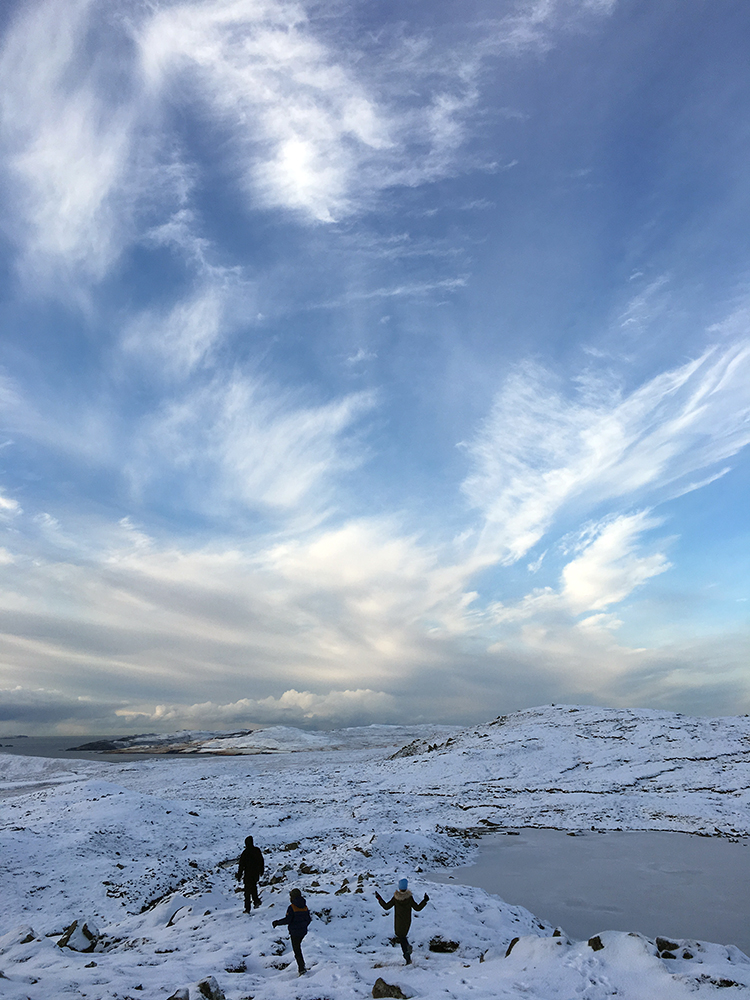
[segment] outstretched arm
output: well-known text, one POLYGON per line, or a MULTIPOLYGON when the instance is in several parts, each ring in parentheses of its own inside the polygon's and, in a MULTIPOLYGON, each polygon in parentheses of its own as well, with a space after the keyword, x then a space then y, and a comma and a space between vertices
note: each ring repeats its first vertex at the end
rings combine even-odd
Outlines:
POLYGON ((429 900, 429 896, 425 893, 423 900, 418 905, 415 901, 413 904, 413 909, 417 911, 421 911, 429 900))
POLYGON ((383 909, 387 910, 393 907, 394 903, 394 899, 392 898, 387 903, 378 892, 375 893, 376 898, 380 904, 383 909))

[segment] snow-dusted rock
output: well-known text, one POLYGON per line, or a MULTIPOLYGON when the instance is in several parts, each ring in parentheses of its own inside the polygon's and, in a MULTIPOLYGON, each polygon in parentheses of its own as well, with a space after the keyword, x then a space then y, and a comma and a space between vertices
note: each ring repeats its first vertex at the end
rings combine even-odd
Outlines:
POLYGON ((372 989, 372 998, 395 998, 395 1000, 406 1000, 413 995, 404 991, 397 985, 388 984, 380 976, 376 981, 372 989))
POLYGON ((457 951, 459 947, 459 942, 447 939, 446 939, 441 935, 436 935, 429 941, 429 949, 431 952, 448 954, 457 951))
POLYGON ((0 955, 15 946, 27 944, 37 939, 38 936, 32 927, 27 924, 22 924, 0 937, 0 955))
POLYGON ((98 927, 93 919, 89 917, 73 921, 65 930, 58 943, 59 948, 67 947, 72 950, 80 952, 93 952, 100 938, 100 933, 98 927))
POLYGON ((189 986, 177 989, 167 1000, 225 1000, 225 995, 214 976, 209 976, 189 986))

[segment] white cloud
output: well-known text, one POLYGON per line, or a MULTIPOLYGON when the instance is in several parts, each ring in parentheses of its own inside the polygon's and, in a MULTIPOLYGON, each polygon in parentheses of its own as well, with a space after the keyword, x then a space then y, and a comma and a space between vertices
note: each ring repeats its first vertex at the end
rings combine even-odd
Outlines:
POLYGON ((607 9, 607 4, 550 2, 522 5, 514 16, 498 24, 491 43, 456 42, 453 51, 398 33, 342 45, 334 21, 308 20, 306 4, 278 0, 211 0, 140 7, 95 4, 92 0, 46 1, 25 10, 8 30, 0 59, 0 149, 13 190, 4 207, 6 227, 20 248, 21 268, 28 278, 71 295, 81 282, 102 280, 127 245, 181 220, 172 233, 193 256, 201 239, 184 230, 192 227, 188 202, 201 173, 169 125, 175 105, 225 131, 217 151, 245 187, 252 206, 294 210, 310 221, 329 222, 368 208, 383 191, 398 185, 417 186, 466 169, 465 143, 479 95, 476 83, 484 57, 552 45, 559 25, 607 9))
POLYGON ((20 505, 17 501, 0 493, 0 517, 17 514, 22 512, 20 505))
POLYGON ((467 497, 482 513, 486 522, 479 555, 509 563, 519 559, 542 537, 565 504, 576 504, 579 510, 590 509, 603 501, 652 497, 697 472, 729 458, 750 442, 750 344, 745 341, 724 349, 710 349, 697 359, 654 378, 626 396, 614 395, 609 387, 602 388, 597 399, 593 385, 587 383, 585 400, 564 398, 551 374, 534 365, 520 368, 508 379, 475 439, 466 446, 476 468, 463 485, 467 497))
POLYGON ((553 47, 558 39, 558 33, 562 30, 570 30, 587 21, 593 16, 608 16, 614 9, 618 0, 519 0, 513 12, 495 22, 494 29, 484 41, 483 47, 490 51, 497 50, 521 55, 529 50, 546 51, 553 47))
POLYGON ((595 527, 581 554, 565 566, 562 573, 563 597, 575 613, 587 610, 599 610, 623 600, 637 587, 671 567, 664 554, 658 552, 643 556, 636 553, 636 545, 640 534, 662 523, 643 512, 631 515, 617 517, 595 527))
POLYGON ((185 705, 178 704, 135 707, 115 710, 117 716, 137 725, 176 726, 204 725, 206 720, 212 720, 212 726, 243 725, 249 723, 288 723, 292 725, 303 723, 346 725, 376 719, 385 721, 398 716, 396 699, 388 693, 368 689, 334 690, 321 694, 297 690, 293 688, 282 693, 279 697, 245 698, 226 704, 207 702, 185 705))
POLYGON ((162 314, 149 310, 132 320, 124 333, 122 344, 125 351, 142 355, 151 365, 157 357, 161 360, 164 373, 184 377, 205 360, 214 346, 227 332, 228 292, 217 283, 199 286, 190 298, 179 302, 162 314))
POLYGON ((317 222, 330 222, 369 207, 382 190, 400 185, 416 186, 462 170, 460 155, 479 94, 475 84, 481 61, 474 46, 457 43, 455 51, 437 51, 427 39, 408 37, 402 32, 361 35, 358 41, 342 45, 338 33, 327 38, 320 23, 309 20, 305 3, 269 3, 262 0, 208 0, 202 3, 176 4, 161 9, 141 26, 138 36, 145 79, 152 95, 168 92, 175 82, 208 105, 215 120, 223 124, 234 145, 237 166, 254 205, 295 210, 317 222))
POLYGON ((280 390, 259 379, 235 371, 228 376, 217 375, 207 384, 190 389, 175 400, 166 402, 158 414, 142 423, 137 450, 127 469, 135 484, 141 488, 168 469, 178 473, 192 507, 222 514, 235 503, 291 510, 306 501, 313 509, 319 504, 334 474, 360 464, 362 453, 350 439, 354 424, 374 405, 375 397, 371 392, 356 393, 319 405, 304 405, 292 392, 280 390))
MULTIPOLYGON (((233 287, 224 295, 211 288, 163 315, 143 314, 126 331, 126 352, 146 367, 158 362, 148 379, 161 381, 156 406, 132 413, 128 397, 76 398, 74 406, 65 395, 45 394, 34 384, 24 392, 20 386, 0 383, 0 409, 4 422, 23 438, 53 450, 67 461, 110 472, 139 500, 157 493, 171 504, 222 519, 244 507, 297 515, 305 505, 307 519, 317 520, 333 501, 332 489, 336 477, 361 465, 367 454, 359 424, 378 402, 374 391, 353 392, 324 402, 311 402, 305 392, 282 388, 265 377, 236 368, 227 372, 216 369, 210 354, 215 343, 236 322, 233 287)), ((21 512, 17 501, 0 494, 0 516, 21 512)))
POLYGON ((4 210, 12 213, 11 231, 26 252, 24 266, 37 278, 48 278, 51 265, 69 276, 81 270, 95 278, 101 277, 119 252, 118 226, 121 207, 117 203, 127 184, 127 164, 132 152, 133 109, 127 100, 115 99, 104 83, 113 66, 105 51, 93 54, 85 49, 93 4, 88 0, 72 0, 66 4, 44 3, 27 10, 8 33, 0 58, 0 145, 15 189, 4 210), (72 69, 79 60, 85 68, 72 69))
MULTIPOLYGON (((57 548, 52 559, 17 535, 0 565, 0 656, 4 686, 48 690, 64 681, 65 697, 28 706, 21 696, 12 718, 46 719, 107 718, 106 730, 127 717, 134 725, 241 725, 250 721, 339 723, 430 718, 473 719, 484 705, 488 715, 513 705, 567 697, 624 704, 647 690, 652 701, 671 693, 671 704, 682 705, 674 693, 675 676, 689 676, 691 688, 699 683, 690 648, 635 649, 613 639, 621 618, 603 611, 666 567, 663 557, 637 542, 656 522, 645 513, 590 525, 561 575, 559 589, 541 588, 517 603, 483 609, 477 595, 466 588, 472 566, 441 561, 446 554, 400 532, 396 523, 385 520, 354 521, 261 547, 196 547, 160 544, 126 519, 107 534, 100 530, 79 553, 57 548)), ((716 702, 745 690, 739 673, 717 674, 716 702)), ((726 662, 738 660, 729 643, 726 662)))
POLYGON ((668 285, 669 277, 663 274, 649 283, 643 291, 631 298, 616 320, 617 328, 631 337, 638 336, 667 310, 669 301, 664 289, 668 285))

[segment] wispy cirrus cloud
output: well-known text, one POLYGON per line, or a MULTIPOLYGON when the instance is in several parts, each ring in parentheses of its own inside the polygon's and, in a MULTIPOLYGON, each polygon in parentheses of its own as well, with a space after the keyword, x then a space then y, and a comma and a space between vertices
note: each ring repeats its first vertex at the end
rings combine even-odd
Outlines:
POLYGON ((197 368, 210 361, 213 348, 223 340, 233 327, 233 306, 242 293, 247 308, 252 291, 246 287, 239 289, 236 280, 225 274, 215 273, 207 276, 203 283, 198 283, 191 294, 164 309, 147 309, 132 317, 128 322, 121 338, 121 345, 125 354, 152 367, 156 361, 161 375, 167 380, 187 378, 197 368))
MULTIPOLYGON (((92 0, 77 0, 64 5, 44 3, 25 9, 7 35, 0 56, 0 147, 13 196, 4 204, 5 226, 20 249, 22 268, 30 278, 59 286, 79 276, 99 280, 118 256, 122 245, 124 227, 132 233, 131 204, 145 180, 135 178, 136 165, 134 145, 139 115, 126 72, 117 74, 124 89, 112 85, 115 46, 103 18, 97 18, 92 0)), ((149 182, 159 186, 160 180, 154 171, 149 182)))
POLYGON ((341 43, 335 24, 310 18, 306 3, 259 0, 218 0, 129 8, 126 15, 86 0, 64 3, 43 2, 25 9, 9 29, 0 56, 0 151, 14 196, 5 203, 5 227, 18 247, 22 274, 59 291, 105 277, 125 248, 187 207, 202 174, 170 120, 177 106, 182 115, 213 118, 226 174, 245 189, 250 206, 291 210, 307 221, 328 223, 368 209, 387 188, 422 185, 478 165, 464 154, 479 96, 482 60, 498 54, 551 46, 561 25, 608 11, 611 4, 559 0, 522 4, 477 45, 470 32, 451 49, 397 32, 341 43))
POLYGON ((498 51, 517 55, 532 51, 547 51, 557 43, 560 31, 569 31, 588 23, 592 18, 609 16, 617 5, 617 0, 519 0, 510 12, 486 24, 493 29, 487 32, 481 43, 485 51, 498 51))
MULTIPOLYGON (((129 10, 127 20, 86 0, 75 0, 62 6, 47 1, 22 12, 8 33, 0 57, 0 149, 14 196, 6 205, 5 224, 21 253, 22 269, 37 280, 100 280, 118 259, 124 247, 186 205, 199 172, 168 123, 169 111, 178 102, 183 113, 201 115, 206 106, 226 133, 225 151, 234 159, 235 177, 245 188, 252 207, 290 208, 309 220, 328 222, 359 210, 384 187, 428 181, 452 168, 446 157, 460 142, 457 123, 466 102, 449 94, 444 81, 439 93, 426 93, 419 108, 404 114, 396 94, 390 96, 364 71, 363 53, 347 58, 310 23, 304 4, 247 0, 218 0, 129 10), (415 157, 417 145, 430 147, 415 157)), ((466 89, 456 79, 447 88, 466 89)))
MULTIPOLYGON (((367 457, 362 420, 377 406, 377 392, 365 390, 316 401, 304 390, 283 388, 263 373, 208 366, 195 377, 185 379, 189 361, 195 363, 210 346, 213 329, 202 324, 222 306, 210 299, 198 313, 169 314, 169 325, 176 342, 152 343, 144 330, 135 331, 146 339, 141 363, 170 351, 169 367, 159 372, 160 393, 154 403, 134 410, 126 394, 118 401, 108 397, 106 407, 96 397, 73 406, 68 398, 37 396, 18 383, 0 408, 6 427, 12 427, 20 440, 65 458, 70 468, 96 469, 112 478, 125 498, 139 502, 159 497, 170 506, 199 512, 221 522, 241 511, 262 509, 284 516, 299 514, 305 505, 308 518, 318 519, 331 503, 334 483, 344 473, 359 467, 367 457)), ((15 498, 6 498, 8 505, 20 504, 15 498)))
POLYGON ((184 392, 143 421, 138 444, 126 469, 140 489, 169 470, 179 474, 180 487, 191 506, 216 512, 234 504, 292 510, 305 501, 313 510, 320 503, 335 474, 361 464, 363 452, 346 441, 356 422, 374 406, 376 394, 364 391, 316 405, 305 405, 294 392, 283 391, 258 378, 236 372, 217 376, 184 392))
POLYGON ((386 187, 421 184, 456 169, 455 153, 465 140, 465 117, 478 95, 452 57, 437 73, 438 64, 428 45, 416 45, 394 36, 387 51, 370 52, 351 41, 343 48, 311 21, 305 4, 212 0, 202 3, 169 5, 141 25, 138 35, 146 83, 152 93, 168 91, 174 80, 186 81, 194 97, 207 103, 231 136, 239 172, 252 202, 260 207, 292 209, 317 222, 331 222, 362 210, 386 187), (411 88, 408 101, 398 78, 408 63, 411 88))
POLYGON ((644 503, 689 485, 685 479, 728 459, 750 442, 750 346, 746 340, 727 347, 714 347, 693 361, 657 376, 625 396, 606 384, 597 395, 595 384, 587 383, 584 399, 562 395, 558 381, 541 367, 530 365, 518 369, 506 382, 477 436, 466 447, 475 467, 462 486, 471 503, 481 511, 485 524, 479 552, 508 564, 522 557, 544 534, 565 505, 576 505, 579 513, 606 501, 644 503))

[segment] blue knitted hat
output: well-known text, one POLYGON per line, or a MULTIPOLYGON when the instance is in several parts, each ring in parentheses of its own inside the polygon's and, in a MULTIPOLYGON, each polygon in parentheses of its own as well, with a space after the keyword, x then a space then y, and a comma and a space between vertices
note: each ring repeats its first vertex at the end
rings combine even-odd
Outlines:
POLYGON ((399 890, 404 891, 408 888, 408 881, 405 877, 399 880, 398 886, 399 890))

